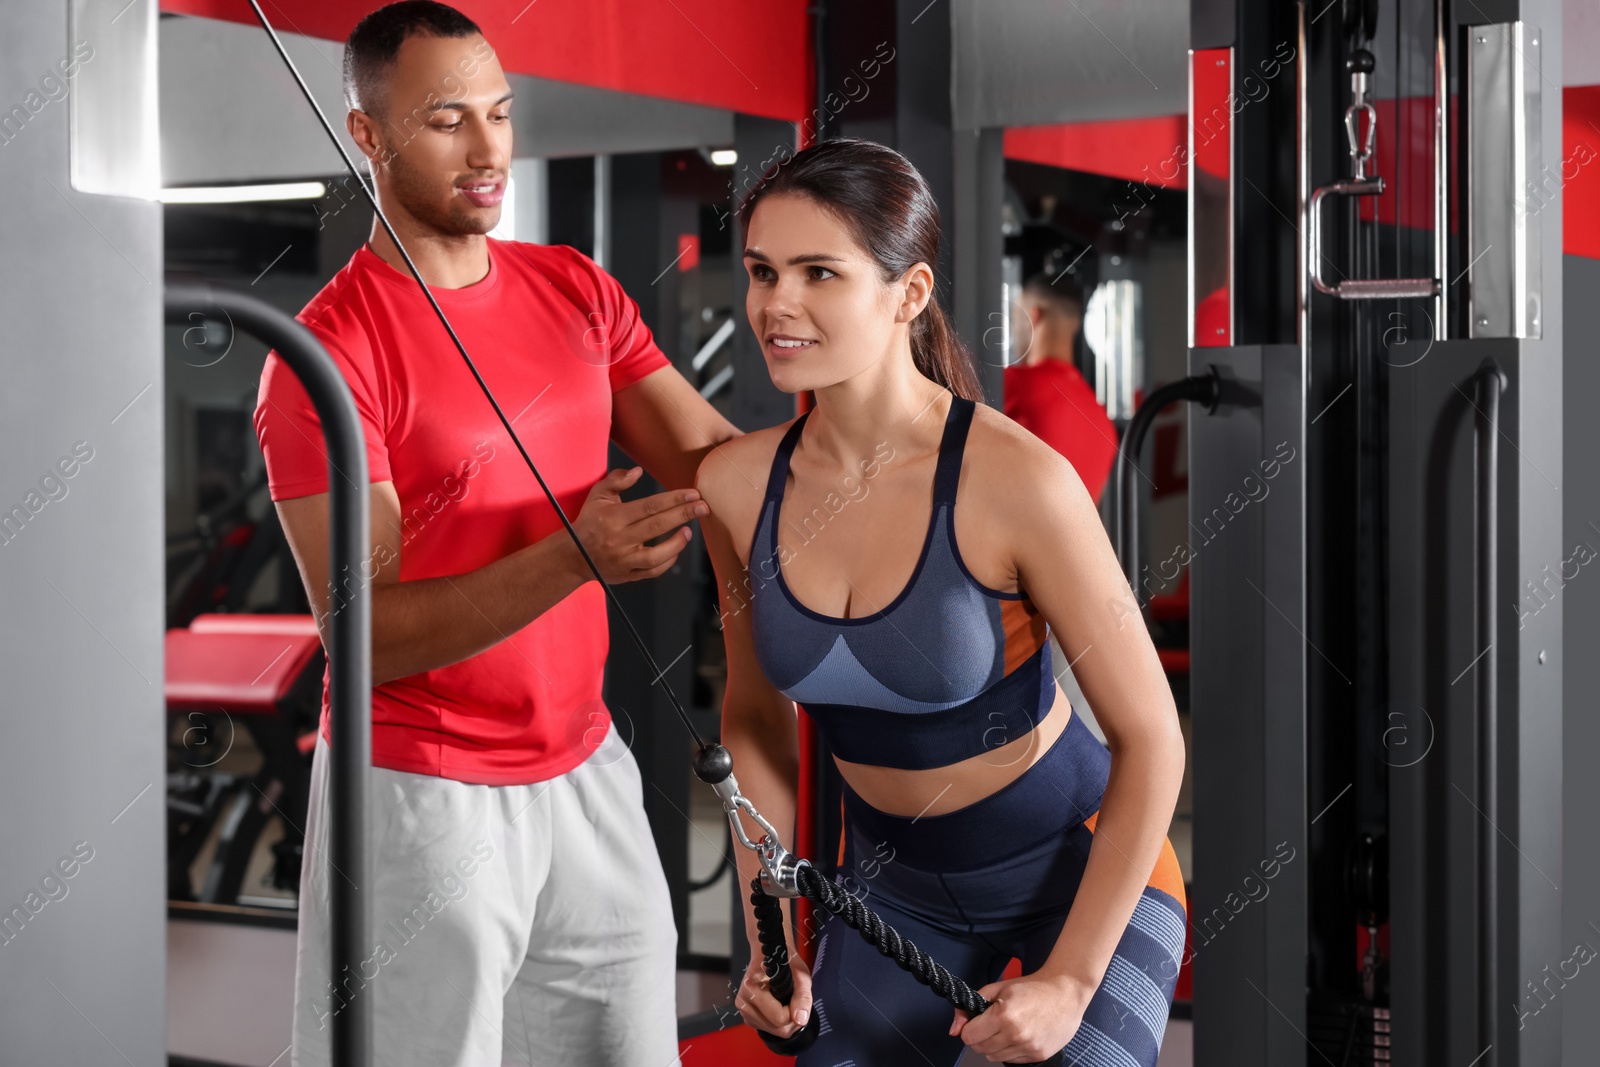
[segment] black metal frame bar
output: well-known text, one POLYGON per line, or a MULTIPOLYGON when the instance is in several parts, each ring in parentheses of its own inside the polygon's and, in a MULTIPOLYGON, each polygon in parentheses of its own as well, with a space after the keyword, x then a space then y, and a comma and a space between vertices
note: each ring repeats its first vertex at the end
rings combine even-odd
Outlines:
MULTIPOLYGON (((1498 999, 1499 951, 1496 937, 1499 914, 1498 849, 1498 750, 1497 657, 1486 654, 1479 663, 1476 680, 1478 744, 1478 802, 1485 816, 1476 823, 1478 840, 1479 1038, 1487 1049, 1498 1043, 1498 1017, 1494 1008, 1498 999)), ((1474 426, 1476 555, 1475 636, 1478 648, 1489 650, 1495 642, 1495 591, 1498 578, 1498 466, 1499 404, 1506 380, 1492 359, 1486 360, 1474 377, 1478 418, 1474 426)))
MULTIPOLYGON (((302 382, 321 421, 328 448, 330 507, 330 576, 356 572, 369 548, 369 489, 365 441, 352 394, 335 363, 312 333, 287 313, 255 297, 206 284, 168 280, 164 292, 165 321, 193 326, 220 318, 271 346, 302 382)), ((330 867, 337 877, 331 878, 331 974, 335 981, 348 970, 357 974, 368 944, 369 919, 363 888, 370 881, 365 836, 371 755, 371 611, 369 586, 358 578, 353 596, 333 612, 326 639, 329 646, 331 731, 339 742, 331 748, 330 796, 332 812, 330 867)), ((334 1067, 367 1067, 372 1045, 372 1016, 366 998, 353 996, 334 1015, 331 1040, 334 1067)))
POLYGON ((1204 405, 1209 413, 1215 412, 1220 396, 1219 382, 1214 368, 1206 374, 1187 377, 1163 386, 1151 393, 1138 408, 1123 433, 1115 462, 1116 502, 1116 546, 1126 575, 1137 596, 1140 568, 1140 533, 1137 483, 1133 479, 1139 474, 1138 461, 1145 438, 1156 417, 1170 405, 1181 400, 1189 400, 1204 405))

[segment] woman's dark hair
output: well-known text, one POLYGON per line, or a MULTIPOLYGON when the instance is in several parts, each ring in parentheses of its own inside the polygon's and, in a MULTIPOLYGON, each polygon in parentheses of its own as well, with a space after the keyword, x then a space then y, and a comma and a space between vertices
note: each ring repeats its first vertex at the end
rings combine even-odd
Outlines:
MULTIPOLYGON (((741 230, 747 233, 755 206, 767 196, 782 193, 807 197, 839 219, 860 246, 875 260, 885 284, 898 280, 916 262, 937 266, 940 241, 940 209, 924 179, 905 157, 885 145, 865 139, 841 138, 822 141, 771 167, 737 208, 741 230)), ((911 325, 911 348, 916 369, 958 396, 979 402, 985 401, 969 349, 959 337, 939 303, 936 291, 911 325)))

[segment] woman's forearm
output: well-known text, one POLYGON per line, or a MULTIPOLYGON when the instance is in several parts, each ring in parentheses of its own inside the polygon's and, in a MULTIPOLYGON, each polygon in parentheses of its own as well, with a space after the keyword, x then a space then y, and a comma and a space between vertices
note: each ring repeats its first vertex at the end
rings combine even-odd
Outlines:
POLYGON ((1100 984, 1164 846, 1180 788, 1185 755, 1182 737, 1175 724, 1170 735, 1159 735, 1128 745, 1126 751, 1114 750, 1108 782, 1097 818, 1085 870, 1065 923, 1052 952, 1038 973, 1063 980, 1086 1002, 1100 984))
MULTIPOLYGON (((793 849, 799 765, 797 724, 792 704, 764 713, 734 706, 732 697, 724 703, 722 741, 733 756, 734 774, 741 792, 781 836, 784 847, 793 849)), ((759 953, 754 916, 748 900, 750 882, 761 870, 758 856, 734 840, 735 863, 739 873, 739 898, 747 903, 742 908, 752 953, 759 953)), ((752 841, 760 840, 761 829, 746 816, 742 822, 752 841)))

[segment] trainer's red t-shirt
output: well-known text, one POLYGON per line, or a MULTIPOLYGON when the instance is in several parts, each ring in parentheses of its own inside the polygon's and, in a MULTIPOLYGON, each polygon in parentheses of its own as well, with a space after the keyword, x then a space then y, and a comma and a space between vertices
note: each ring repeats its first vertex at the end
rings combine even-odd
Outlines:
MULTIPOLYGON (((371 482, 392 481, 400 503, 403 529, 388 542, 399 550, 401 581, 458 575, 483 567, 553 533, 569 536, 413 277, 390 266, 364 244, 297 317, 322 341, 345 375, 364 426, 371 482)), ((584 254, 568 246, 489 240, 489 273, 475 285, 432 291, 564 511, 572 520, 607 467, 613 393, 669 363, 619 283, 584 254)), ((508 638, 465 661, 376 685, 372 695, 374 766, 482 784, 527 784, 557 776, 580 764, 604 739, 611 717, 601 698, 608 635, 604 590, 592 580, 508 638)), ((274 501, 328 491, 328 462, 319 421, 299 380, 274 352, 263 369, 254 419, 274 501)), ((325 673, 320 730, 330 743, 328 678, 325 673)))
POLYGON ((1033 364, 1014 364, 1003 370, 1004 413, 1070 460, 1097 505, 1114 463, 1119 441, 1116 428, 1089 385, 1071 361, 1048 358, 1033 364))

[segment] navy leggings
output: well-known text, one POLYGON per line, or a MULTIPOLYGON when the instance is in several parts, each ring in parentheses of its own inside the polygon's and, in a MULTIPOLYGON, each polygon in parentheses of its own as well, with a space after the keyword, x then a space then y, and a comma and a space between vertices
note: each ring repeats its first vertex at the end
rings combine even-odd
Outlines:
MULTIPOLYGON (((1054 947, 1085 868, 1111 756, 1104 746, 1074 714, 1066 730, 1035 765, 1001 791, 959 810, 939 816, 908 818, 873 809, 845 785, 844 858, 834 879, 973 989, 999 979, 1010 959, 1019 958, 1024 975, 1040 968, 1054 947)), ((821 1037, 797 1059, 797 1067, 881 1067, 928 1064, 934 1067, 989 1063, 976 1052, 961 1060, 965 1042, 948 1034, 955 1009, 831 915, 822 928, 813 969, 813 1000, 821 1037)), ((1168 841, 1074 1038, 1051 1062, 1068 1067, 1152 1067, 1157 1062, 1184 946, 1186 905, 1178 864, 1168 841)))

